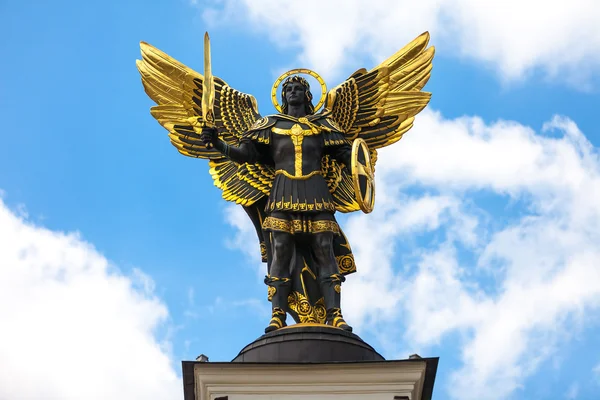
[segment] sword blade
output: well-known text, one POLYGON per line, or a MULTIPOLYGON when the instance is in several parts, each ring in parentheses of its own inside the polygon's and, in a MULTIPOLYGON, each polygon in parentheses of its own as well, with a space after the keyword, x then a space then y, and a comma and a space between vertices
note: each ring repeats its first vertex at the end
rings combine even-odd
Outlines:
POLYGON ((211 66, 210 43, 208 32, 206 32, 204 38, 204 70, 203 89, 201 102, 204 125, 208 127, 215 127, 214 110, 213 112, 215 94, 214 83, 211 66))

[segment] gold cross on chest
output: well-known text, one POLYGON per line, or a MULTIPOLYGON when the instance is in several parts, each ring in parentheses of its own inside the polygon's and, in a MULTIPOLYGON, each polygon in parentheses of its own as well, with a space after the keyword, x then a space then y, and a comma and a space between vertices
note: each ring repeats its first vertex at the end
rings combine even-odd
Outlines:
POLYGON ((272 128, 272 132, 276 134, 290 136, 291 139, 294 146, 295 160, 294 164, 295 176, 300 177, 302 176, 302 143, 305 136, 315 135, 320 133, 320 129, 316 126, 309 123, 304 117, 299 118, 299 122, 308 124, 310 129, 303 129, 301 125, 296 123, 290 129, 272 128))

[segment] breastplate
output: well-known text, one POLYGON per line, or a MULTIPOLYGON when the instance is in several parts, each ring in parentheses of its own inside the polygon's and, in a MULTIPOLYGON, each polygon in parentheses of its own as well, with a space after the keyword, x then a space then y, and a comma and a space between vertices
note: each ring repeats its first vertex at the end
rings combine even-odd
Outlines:
MULTIPOLYGON (((317 126, 307 123, 308 129, 303 128, 301 124, 296 123, 289 129, 284 129, 275 127, 271 128, 273 133, 279 135, 289 136, 294 146, 294 175, 291 177, 287 171, 276 171, 287 175, 292 178, 300 179, 309 177, 303 175, 303 154, 302 147, 305 137, 320 134, 322 130, 317 126)), ((302 123, 305 118, 300 118, 298 121, 302 123)), ((312 176, 315 172, 311 172, 310 176, 312 176)), ((317 170, 316 173, 320 173, 317 170)))

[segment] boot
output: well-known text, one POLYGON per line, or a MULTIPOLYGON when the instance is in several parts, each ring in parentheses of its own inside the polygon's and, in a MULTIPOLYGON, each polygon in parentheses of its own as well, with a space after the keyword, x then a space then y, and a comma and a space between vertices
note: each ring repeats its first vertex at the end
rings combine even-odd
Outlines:
POLYGON ((352 332, 352 327, 347 324, 342 315, 341 308, 341 283, 346 279, 340 274, 335 274, 328 277, 319 278, 320 287, 324 298, 325 306, 327 311, 326 318, 326 323, 332 326, 345 330, 345 331, 352 332))
POLYGON ((272 306, 272 317, 270 323, 265 329, 265 334, 281 328, 287 326, 286 321, 287 314, 285 310, 287 307, 287 301, 291 286, 291 278, 281 278, 270 276, 265 277, 265 282, 269 287, 268 291, 272 306))

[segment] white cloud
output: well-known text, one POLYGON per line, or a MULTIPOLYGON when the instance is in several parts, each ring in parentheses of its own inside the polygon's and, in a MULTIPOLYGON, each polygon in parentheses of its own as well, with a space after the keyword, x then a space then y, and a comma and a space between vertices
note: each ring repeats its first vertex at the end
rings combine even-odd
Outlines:
POLYGON ((56 232, 34 225, 10 210, 0 201, 0 322, 0 399, 99 399, 175 399, 181 396, 180 382, 171 364, 168 341, 158 341, 156 331, 168 316, 166 306, 153 295, 154 284, 150 277, 137 270, 129 277, 122 274, 89 244, 82 240, 78 234, 56 232))
POLYGON ((236 229, 236 233, 234 237, 226 240, 226 244, 229 248, 241 250, 246 256, 249 263, 255 266, 255 270, 257 274, 257 279, 262 280, 267 273, 266 264, 261 262, 261 256, 258 238, 253 224, 241 206, 229 203, 224 210, 225 221, 236 229))
POLYGON ((452 374, 452 393, 461 393, 462 398, 505 398, 522 384, 525 377, 533 373, 540 362, 556 351, 557 344, 565 340, 573 319, 583 321, 580 315, 600 307, 600 222, 600 165, 597 152, 573 122, 557 116, 544 126, 544 131, 554 130, 553 136, 536 134, 532 129, 513 122, 500 121, 487 126, 479 117, 446 120, 437 113, 427 111, 420 116, 415 127, 400 144, 381 151, 378 163, 378 186, 387 192, 373 215, 352 215, 347 226, 347 233, 360 261, 358 274, 346 284, 346 297, 360 292, 362 298, 384 303, 357 306, 352 299, 346 300, 348 320, 367 314, 374 330, 402 321, 406 348, 423 350, 436 345, 448 334, 459 331, 463 339, 462 366, 452 374), (400 270, 390 267, 398 258, 393 248, 413 233, 444 230, 444 239, 410 247, 412 252, 400 270), (504 220, 474 201, 472 194, 481 193, 509 196, 508 204, 519 210, 509 220, 504 220), (428 207, 423 214, 410 209, 412 205, 432 199, 430 194, 407 201, 400 194, 411 187, 441 193, 436 199, 445 199, 445 207, 428 207), (404 214, 405 223, 413 229, 402 229, 396 216, 404 214), (425 224, 409 219, 418 215, 436 223, 425 224), (374 278, 367 274, 377 270, 374 278))
POLYGON ((263 32, 277 45, 300 48, 301 52, 298 62, 316 70, 329 78, 340 78, 336 75, 343 66, 356 65, 359 57, 373 58, 372 62, 379 62, 422 32, 430 31, 434 42, 446 56, 451 54, 480 62, 495 70, 506 80, 520 79, 536 68, 542 69, 548 76, 578 85, 586 85, 592 72, 600 66, 600 32, 597 28, 600 12, 595 0, 515 0, 493 1, 465 0, 383 0, 379 1, 347 0, 284 2, 273 0, 220 0, 212 2, 213 6, 204 9, 204 19, 211 23, 234 24, 247 24, 253 29, 263 32))
MULTIPOLYGON (((377 210, 367 217, 351 217, 342 228, 349 239, 359 268, 357 273, 349 277, 344 287, 343 304, 347 319, 355 325, 359 331, 365 326, 395 317, 397 313, 396 305, 406 296, 406 292, 402 289, 405 285, 393 271, 394 240, 410 240, 410 236, 420 232, 436 230, 450 218, 458 213, 458 199, 445 196, 425 196, 418 198, 400 197, 395 200, 385 200, 385 191, 379 188, 377 210), (393 204, 403 204, 400 208, 393 204)), ((377 187, 385 189, 385 183, 380 182, 377 187)))
POLYGON ((261 259, 258 238, 254 227, 248 216, 241 206, 228 203, 224 211, 224 215, 227 223, 236 228, 237 234, 232 238, 227 240, 225 244, 231 248, 242 249, 247 256, 254 262, 260 263, 261 259))

